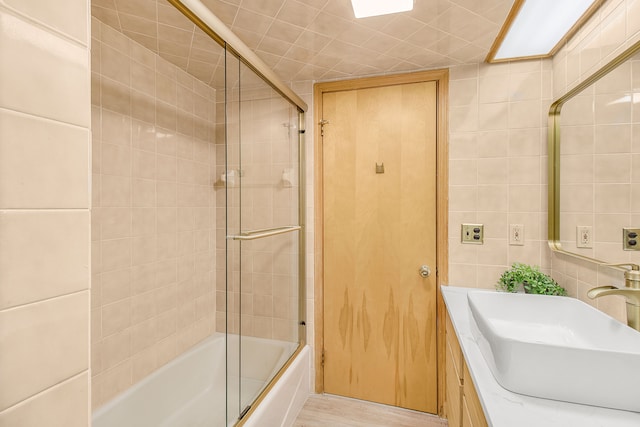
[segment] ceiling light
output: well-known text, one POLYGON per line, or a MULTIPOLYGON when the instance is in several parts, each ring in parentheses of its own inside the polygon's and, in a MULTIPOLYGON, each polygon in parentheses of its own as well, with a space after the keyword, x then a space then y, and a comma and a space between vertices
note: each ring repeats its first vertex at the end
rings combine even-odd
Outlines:
POLYGON ((413 0, 351 0, 356 19, 357 18, 361 18, 395 13, 409 11, 413 9, 413 0))
POLYGON ((487 62, 493 62, 524 58, 552 56, 561 46, 562 42, 571 36, 591 15, 603 1, 598 0, 516 0, 512 9, 487 58, 487 62))

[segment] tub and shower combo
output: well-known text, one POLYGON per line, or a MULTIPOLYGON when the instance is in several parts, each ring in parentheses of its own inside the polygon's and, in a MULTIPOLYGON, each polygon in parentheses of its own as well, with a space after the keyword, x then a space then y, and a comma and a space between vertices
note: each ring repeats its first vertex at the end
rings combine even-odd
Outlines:
MULTIPOLYGON (((126 20, 120 17, 121 28, 114 28, 132 39, 129 53, 132 58, 130 110, 133 124, 149 120, 159 148, 177 134, 177 227, 193 225, 188 235, 210 258, 196 258, 195 269, 204 271, 187 291, 177 286, 171 297, 194 307, 195 316, 178 318, 177 325, 198 318, 189 331, 176 339, 179 354, 164 359, 135 380, 130 387, 94 406, 93 427, 162 427, 254 425, 273 426, 290 424, 309 394, 310 353, 305 344, 305 248, 304 115, 307 105, 283 83, 199 0, 158 0, 156 17, 158 29, 173 25, 171 43, 164 43, 159 30, 156 45, 125 28, 126 20), (155 101, 156 112, 149 117, 135 104, 145 89, 134 87, 134 64, 146 64, 154 53, 157 68, 162 61, 163 72, 177 66, 177 127, 173 136, 159 108, 168 106, 171 99, 155 101), (187 75, 198 80, 187 87, 193 92, 188 120, 181 118, 181 85, 187 75), (191 32, 184 49, 190 53, 182 60, 178 30, 191 32), (180 132, 181 123, 187 122, 198 141, 191 144, 180 132), (196 153, 191 163, 181 163, 181 149, 196 153), (133 55, 147 48, 152 51, 138 61, 133 55), (208 85, 206 96, 200 97, 199 86, 208 85), (211 212, 209 218, 189 214, 211 212), (209 260, 209 267, 198 264, 201 259, 209 260), (171 12, 172 21, 161 22, 171 12), (192 293, 198 298, 187 301, 192 293)), ((115 101, 110 105, 104 79, 94 85, 102 87, 102 97, 92 97, 101 112, 119 107, 115 101)), ((93 20, 111 26, 109 18, 123 11, 107 11, 107 3, 96 6, 93 20)), ((145 14, 143 0, 131 0, 125 14, 145 14)), ((109 74, 107 48, 102 47, 100 74, 109 74)), ((150 188, 157 189, 157 206, 161 205, 160 187, 165 184, 159 181, 150 188)), ((106 325, 108 312, 103 309, 100 320, 106 325)), ((178 282, 184 265, 178 261, 178 282)), ((144 209, 154 209, 153 199, 144 209)), ((131 347, 138 345, 131 334, 131 347)), ((157 211, 158 229, 162 212, 157 211)), ((182 244, 178 234, 178 253, 182 244)), ((133 313, 131 319, 144 316, 133 313)), ((162 84, 159 73, 156 85, 162 84)))
MULTIPOLYGON (((292 343, 258 338, 246 338, 243 351, 247 353, 246 370, 242 375, 237 371, 238 365, 230 372, 225 362, 227 344, 234 348, 239 348, 239 336, 216 333, 95 411, 94 410, 92 427, 147 427, 225 426, 235 424, 239 417, 238 402, 253 403, 296 350, 297 345, 292 343), (228 378, 232 379, 232 384, 227 383, 228 378)), ((272 388, 256 412, 243 425, 274 426, 291 424, 309 392, 309 350, 304 348, 272 388)))

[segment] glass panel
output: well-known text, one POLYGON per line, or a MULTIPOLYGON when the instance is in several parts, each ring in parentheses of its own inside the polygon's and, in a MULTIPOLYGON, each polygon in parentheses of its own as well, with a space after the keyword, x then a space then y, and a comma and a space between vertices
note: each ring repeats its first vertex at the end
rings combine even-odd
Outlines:
MULTIPOLYGON (((240 411, 248 408, 296 349, 298 341, 298 289, 299 231, 241 242, 241 276, 239 293, 240 321, 240 411)), ((299 225, 299 189, 298 116, 297 109, 246 66, 241 63, 240 122, 240 221, 243 232, 299 225)))
POLYGON ((231 237, 262 230, 299 225, 299 140, 297 108, 283 98, 251 70, 232 55, 228 53, 226 69, 225 111, 226 115, 226 139, 224 168, 218 171, 225 185, 226 290, 217 298, 225 298, 227 345, 227 423, 234 423, 250 406, 297 348, 299 313, 299 231, 251 240, 236 240, 231 237))
MULTIPOLYGON (((225 190, 226 236, 238 235, 242 230, 241 217, 241 199, 242 190, 240 185, 241 157, 241 135, 240 128, 241 122, 240 107, 240 62, 233 54, 226 52, 226 78, 225 103, 226 125, 225 162, 224 168, 221 172, 221 179, 225 184, 225 190)), ((240 258, 242 242, 226 238, 226 287, 224 296, 226 305, 227 373, 227 425, 233 425, 239 417, 242 409, 240 399, 240 343, 238 337, 240 326, 240 291, 242 264, 240 258)))

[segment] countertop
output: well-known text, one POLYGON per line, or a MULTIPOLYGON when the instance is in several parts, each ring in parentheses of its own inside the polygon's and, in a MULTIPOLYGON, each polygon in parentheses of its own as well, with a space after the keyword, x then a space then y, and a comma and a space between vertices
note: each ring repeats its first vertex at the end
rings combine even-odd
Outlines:
POLYGON ((470 327, 470 315, 467 300, 467 293, 478 289, 443 286, 441 288, 445 303, 482 405, 489 426, 500 427, 640 427, 640 413, 603 408, 532 397, 511 392, 503 388, 496 382, 479 349, 472 335, 470 327))

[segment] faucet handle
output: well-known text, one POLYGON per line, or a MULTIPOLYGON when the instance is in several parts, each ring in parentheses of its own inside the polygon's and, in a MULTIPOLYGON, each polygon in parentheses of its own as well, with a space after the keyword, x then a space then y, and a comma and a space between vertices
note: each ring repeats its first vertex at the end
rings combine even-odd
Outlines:
POLYGON ((628 263, 610 264, 604 263, 600 265, 615 267, 623 267, 628 266, 632 269, 624 271, 625 285, 626 287, 636 289, 640 289, 640 266, 636 264, 632 263, 628 263))

